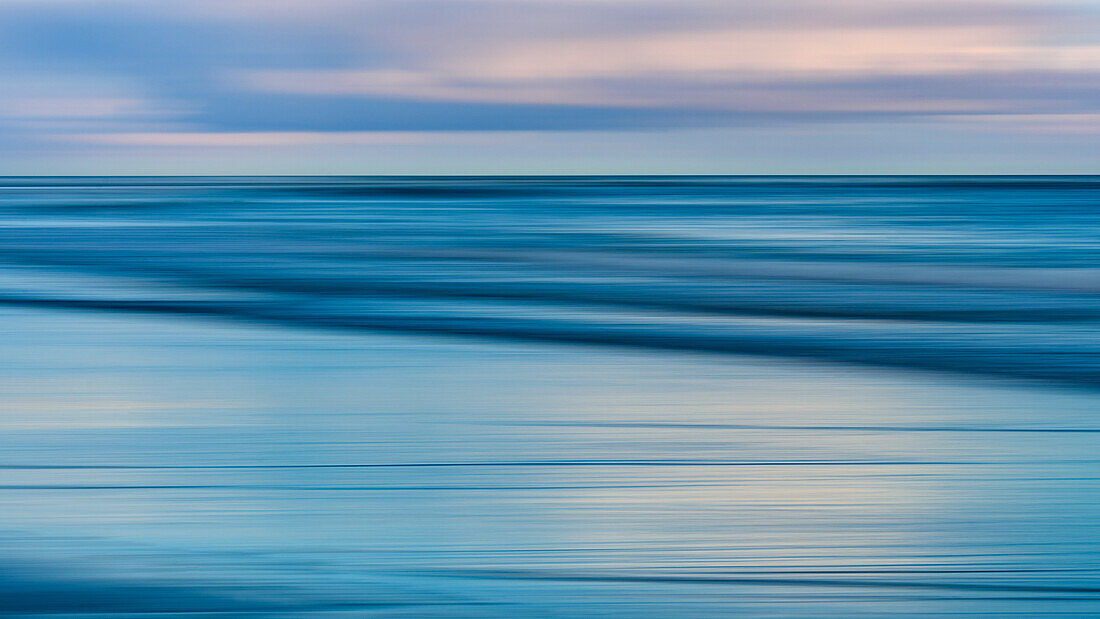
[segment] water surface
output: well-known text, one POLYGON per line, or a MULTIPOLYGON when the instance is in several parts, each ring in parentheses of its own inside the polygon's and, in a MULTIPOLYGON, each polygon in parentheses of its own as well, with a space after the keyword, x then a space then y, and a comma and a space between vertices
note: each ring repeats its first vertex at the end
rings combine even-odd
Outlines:
POLYGON ((0 472, 0 603, 6 616, 177 616, 181 612, 230 617, 668 617, 1095 616, 1100 613, 1097 314, 1100 179, 1085 177, 585 178, 6 179, 0 182, 1 429, 0 472))

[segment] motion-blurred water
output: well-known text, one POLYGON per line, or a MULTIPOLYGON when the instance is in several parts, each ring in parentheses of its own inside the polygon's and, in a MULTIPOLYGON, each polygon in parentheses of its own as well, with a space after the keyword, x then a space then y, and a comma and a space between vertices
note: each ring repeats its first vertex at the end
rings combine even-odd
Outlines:
POLYGON ((1100 177, 838 177, 284 178, 0 179, 0 315, 3 319, 0 431, 0 612, 10 616, 306 616, 617 617, 1097 616, 1100 612, 1100 415, 1100 177))

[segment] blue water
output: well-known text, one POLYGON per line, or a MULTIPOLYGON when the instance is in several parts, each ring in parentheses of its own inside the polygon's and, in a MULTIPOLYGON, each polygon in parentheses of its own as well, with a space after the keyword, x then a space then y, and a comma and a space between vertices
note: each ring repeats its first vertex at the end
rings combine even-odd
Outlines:
POLYGON ((506 177, 420 178, 0 178, 0 431, 0 610, 4 615, 300 617, 666 617, 1097 616, 1100 612, 1100 390, 1100 177, 506 177))

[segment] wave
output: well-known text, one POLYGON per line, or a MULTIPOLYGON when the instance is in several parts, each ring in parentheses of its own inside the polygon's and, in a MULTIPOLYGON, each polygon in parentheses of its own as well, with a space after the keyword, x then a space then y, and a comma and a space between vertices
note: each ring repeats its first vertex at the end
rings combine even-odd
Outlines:
POLYGON ((0 302, 7 305, 210 316, 329 329, 400 331, 725 354, 775 356, 1049 380, 1082 385, 1100 384, 1100 213, 1095 212, 1099 177, 470 177, 460 178, 279 177, 265 178, 0 179, 0 288, 0 302))
POLYGON ((1100 326, 1078 324, 1073 332, 1046 325, 944 324, 842 320, 812 321, 631 312, 614 314, 583 307, 528 307, 513 305, 474 303, 461 306, 444 300, 432 307, 420 299, 359 299, 334 303, 312 298, 241 298, 233 302, 201 300, 76 298, 0 294, 0 304, 37 307, 208 316, 327 329, 411 332, 501 338, 513 340, 604 345, 661 350, 816 359, 874 365, 1039 379, 1082 385, 1100 385, 1100 326))

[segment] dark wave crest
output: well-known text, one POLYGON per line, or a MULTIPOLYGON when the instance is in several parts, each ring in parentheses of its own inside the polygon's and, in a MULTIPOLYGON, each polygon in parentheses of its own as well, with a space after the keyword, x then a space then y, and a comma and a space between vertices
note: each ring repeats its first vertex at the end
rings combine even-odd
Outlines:
POLYGON ((5 179, 0 189, 0 304, 202 315, 314 327, 406 331, 729 354, 767 355, 1098 384, 1100 372, 1100 177, 639 177, 295 178, 205 179, 5 179))

